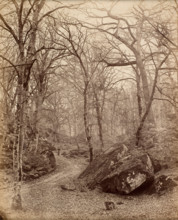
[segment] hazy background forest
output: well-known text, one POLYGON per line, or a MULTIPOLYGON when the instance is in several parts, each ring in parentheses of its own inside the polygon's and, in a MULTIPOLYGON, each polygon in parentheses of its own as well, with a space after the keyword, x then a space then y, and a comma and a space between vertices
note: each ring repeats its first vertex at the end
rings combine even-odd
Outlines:
MULTIPOLYGON (((166 1, 109 1, 86 1, 4 0, 0 3, 0 93, 0 124, 1 152, 0 167, 13 177, 15 181, 14 190, 15 200, 19 204, 18 198, 20 194, 21 182, 37 178, 56 169, 55 157, 60 154, 67 158, 76 155, 83 155, 89 163, 100 153, 115 143, 123 142, 127 145, 140 148, 149 149, 154 148, 158 159, 171 164, 176 162, 176 148, 178 141, 178 58, 178 0, 166 1), (41 168, 46 165, 46 170, 41 168)), ((16 203, 14 208, 20 207, 16 203)))

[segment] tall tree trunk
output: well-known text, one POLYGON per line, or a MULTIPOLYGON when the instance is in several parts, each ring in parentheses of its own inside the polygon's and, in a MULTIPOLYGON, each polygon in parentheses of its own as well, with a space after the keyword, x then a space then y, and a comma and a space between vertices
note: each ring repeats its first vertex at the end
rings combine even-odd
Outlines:
POLYGON ((159 70, 163 64, 167 59, 170 54, 170 51, 161 62, 157 68, 155 65, 156 71, 155 69, 155 74, 152 90, 149 101, 146 107, 146 110, 141 119, 141 121, 136 133, 136 146, 140 146, 141 132, 144 125, 144 123, 150 111, 154 96, 157 83, 159 70))
MULTIPOLYGON (((138 53, 136 57, 138 68, 139 68, 140 74, 142 80, 143 92, 145 103, 145 109, 149 108, 148 107, 149 102, 150 98, 150 95, 148 83, 147 76, 143 63, 142 59, 140 54, 138 53)), ((155 121, 153 112, 151 107, 148 109, 150 109, 148 115, 148 121, 154 124, 155 124, 155 121)))
MULTIPOLYGON (((175 109, 176 117, 177 123, 178 121, 178 98, 176 95, 175 99, 176 103, 175 101, 175 109)), ((178 46, 178 9, 177 7, 176 13, 177 27, 177 48, 178 46)), ((178 60, 176 57, 176 61, 177 73, 177 79, 176 86, 178 86, 178 60)), ((177 58, 178 56, 178 49, 177 51, 177 58)), ((178 6, 178 3, 176 3, 176 6, 178 6)))
POLYGON ((36 108, 34 114, 33 130, 36 142, 35 145, 35 152, 39 151, 38 150, 38 145, 40 133, 40 117, 42 109, 43 99, 42 95, 40 92, 37 94, 36 101, 36 108))
POLYGON ((154 81, 151 95, 149 99, 149 102, 147 103, 145 112, 142 117, 140 121, 140 123, 136 133, 136 146, 140 146, 141 132, 144 125, 144 123, 146 119, 149 115, 150 109, 151 111, 151 106, 153 101, 153 97, 154 95, 157 82, 158 72, 158 70, 156 70, 155 77, 154 81))
MULTIPOLYGON (((136 59, 137 67, 139 71, 142 82, 143 92, 145 103, 145 109, 147 109, 150 99, 150 94, 148 82, 147 75, 143 62, 142 57, 141 51, 142 51, 141 45, 142 31, 143 24, 144 20, 140 20, 138 24, 136 33, 137 41, 137 49, 133 51, 135 54, 136 59)), ((149 110, 147 118, 148 118, 148 121, 154 124, 155 124, 154 115, 152 109, 151 105, 149 110)))
POLYGON ((137 96, 138 110, 139 120, 141 120, 142 114, 142 104, 141 91, 140 80, 140 76, 138 70, 134 70, 136 71, 136 78, 137 92, 137 96))
POLYGON ((74 127, 74 135, 76 146, 77 144, 78 152, 80 149, 80 145, 78 141, 77 134, 77 121, 76 117, 77 117, 75 113, 73 112, 75 118, 74 119, 74 124, 75 122, 74 127))
POLYGON ((17 101, 16 124, 17 122, 16 133, 16 141, 13 150, 13 159, 14 179, 14 195, 12 201, 12 209, 18 210, 16 209, 22 209, 21 191, 22 171, 22 155, 23 149, 24 131, 24 127, 23 123, 24 117, 24 95, 23 88, 22 79, 20 76, 20 78, 18 81, 18 88, 17 101))
POLYGON ((97 93, 96 94, 95 88, 93 88, 95 100, 95 107, 97 118, 98 129, 99 133, 100 145, 101 151, 103 150, 104 146, 103 135, 102 122, 102 118, 100 106, 97 93))
POLYGON ((84 111, 83 115, 84 119, 84 124, 86 137, 89 150, 90 159, 90 163, 92 162, 93 158, 93 147, 91 143, 91 138, 89 125, 88 110, 88 104, 87 89, 88 87, 89 86, 85 85, 84 94, 83 92, 84 102, 84 111))

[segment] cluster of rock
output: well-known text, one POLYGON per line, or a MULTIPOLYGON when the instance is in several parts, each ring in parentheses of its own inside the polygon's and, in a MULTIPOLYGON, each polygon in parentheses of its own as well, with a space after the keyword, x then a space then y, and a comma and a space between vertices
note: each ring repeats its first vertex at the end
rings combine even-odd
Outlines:
POLYGON ((34 179, 39 178, 39 177, 51 172, 54 170, 55 170, 56 166, 55 159, 54 155, 52 151, 46 150, 46 151, 39 153, 35 155, 33 155, 33 162, 28 159, 30 158, 26 157, 25 158, 23 166, 23 180, 30 180, 34 179))
MULTIPOLYGON (((56 149, 46 140, 42 140, 42 138, 39 142, 37 149, 36 150, 30 145, 34 145, 32 142, 28 147, 26 146, 24 147, 23 162, 23 180, 30 180, 35 179, 52 171, 56 168, 56 164, 55 157, 52 151, 56 149)), ((5 144, 3 145, 3 149, 0 156, 0 169, 5 170, 12 170, 13 168, 13 143, 8 143, 10 144, 5 144)))
POLYGON ((52 150, 54 149, 50 146, 50 143, 44 140, 45 141, 40 141, 39 146, 39 148, 37 152, 31 151, 33 152, 28 152, 24 155, 23 162, 23 179, 26 180, 30 180, 38 178, 46 174, 55 170, 56 166, 56 162, 55 157, 52 150))
POLYGON ((94 159, 90 165, 84 171, 79 177, 79 179, 84 181, 89 189, 93 189, 100 186, 104 192, 116 193, 123 194, 127 194, 134 193, 145 190, 150 193, 158 192, 158 193, 165 189, 166 186, 173 187, 177 184, 172 180, 165 176, 159 176, 155 179, 155 174, 162 168, 158 161, 151 158, 149 154, 143 150, 138 148, 130 150, 123 144, 117 144, 107 150, 94 159))

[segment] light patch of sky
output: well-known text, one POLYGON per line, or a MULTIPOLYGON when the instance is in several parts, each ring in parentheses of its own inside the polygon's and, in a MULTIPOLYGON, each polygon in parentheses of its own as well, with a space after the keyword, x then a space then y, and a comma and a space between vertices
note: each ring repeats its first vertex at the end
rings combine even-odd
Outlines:
MULTIPOLYGON (((109 0, 98 0, 92 1, 88 0, 82 1, 75 0, 65 1, 51 1, 49 0, 48 3, 49 5, 53 6, 53 5, 57 6, 59 3, 60 2, 64 5, 71 5, 83 3, 85 4, 81 5, 81 8, 85 8, 90 11, 96 12, 96 7, 106 9, 108 10, 109 9, 113 6, 112 11, 114 14, 123 15, 129 15, 133 8, 139 6, 137 5, 141 5, 149 9, 153 8, 158 2, 159 1, 149 0, 115 0, 117 1, 109 0)), ((84 13, 80 13, 79 11, 71 10, 70 12, 72 16, 74 16, 80 18, 89 19, 84 13)), ((98 16, 99 15, 103 15, 105 13, 102 11, 97 11, 98 16)))
MULTIPOLYGON (((137 6, 142 1, 138 0, 133 1, 129 0, 119 0, 115 1, 109 0, 99 0, 93 1, 87 0, 83 1, 73 0, 65 0, 60 1, 56 0, 47 0, 46 5, 50 8, 54 8, 59 6, 68 5, 76 5, 81 3, 85 3, 82 5, 81 4, 81 8, 87 8, 85 9, 92 11, 90 10, 96 11, 96 6, 99 8, 103 8, 108 9, 114 5, 113 11, 119 12, 119 15, 123 15, 127 13, 132 10, 132 8, 137 6)), ((82 11, 81 14, 79 10, 75 10, 71 9, 69 14, 71 14, 71 16, 74 16, 81 19, 81 18, 85 19, 86 17, 87 21, 89 19, 82 11)), ((151 5, 149 4, 153 5, 154 1, 150 0, 147 0, 145 4, 145 1, 144 4, 151 5)), ((100 14, 98 10, 98 12, 101 16, 103 13, 101 10, 100 14)))
MULTIPOLYGON (((81 3, 84 2, 84 4, 80 6, 80 9, 74 10, 76 9, 72 9, 68 10, 68 9, 62 11, 65 13, 70 17, 74 17, 80 20, 81 21, 87 22, 92 24, 96 24, 98 19, 95 16, 102 17, 107 15, 105 10, 112 10, 112 14, 119 16, 123 16, 128 18, 126 19, 133 19, 133 14, 131 14, 133 8, 137 8, 139 5, 148 9, 150 9, 154 7, 158 2, 157 1, 149 0, 144 1, 138 0, 119 0, 115 1, 111 0, 86 1, 78 1, 72 0, 74 1, 60 1, 62 4, 60 5, 76 5, 81 3), (89 16, 90 13, 90 18, 89 16)), ((114 68, 113 71, 118 73, 117 74, 118 78, 122 78, 124 76, 129 76, 133 77, 133 72, 130 67, 125 67, 123 68, 114 68)), ((48 4, 52 7, 56 7, 59 3, 59 1, 53 2, 49 0, 48 4)), ((95 42, 100 41, 98 40, 102 41, 102 36, 101 34, 99 35, 93 35, 95 38, 95 42)), ((106 17, 105 22, 114 21, 111 19, 106 17)), ((129 81, 130 87, 133 82, 134 81, 129 81)), ((124 49, 128 50, 124 45, 123 48, 124 49)), ((125 84, 125 82, 121 82, 121 84, 125 84)))

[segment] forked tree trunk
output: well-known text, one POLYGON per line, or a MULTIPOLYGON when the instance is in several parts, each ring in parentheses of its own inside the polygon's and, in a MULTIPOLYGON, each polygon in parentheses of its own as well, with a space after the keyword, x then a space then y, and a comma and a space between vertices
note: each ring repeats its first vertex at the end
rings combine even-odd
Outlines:
POLYGON ((139 146, 140 144, 141 132, 144 125, 144 123, 149 114, 152 104, 154 96, 157 83, 159 70, 170 54, 170 53, 165 56, 165 57, 161 62, 157 68, 155 65, 156 71, 155 69, 155 74, 152 90, 149 101, 146 107, 146 110, 141 119, 140 124, 137 130, 136 135, 136 146, 139 146))

